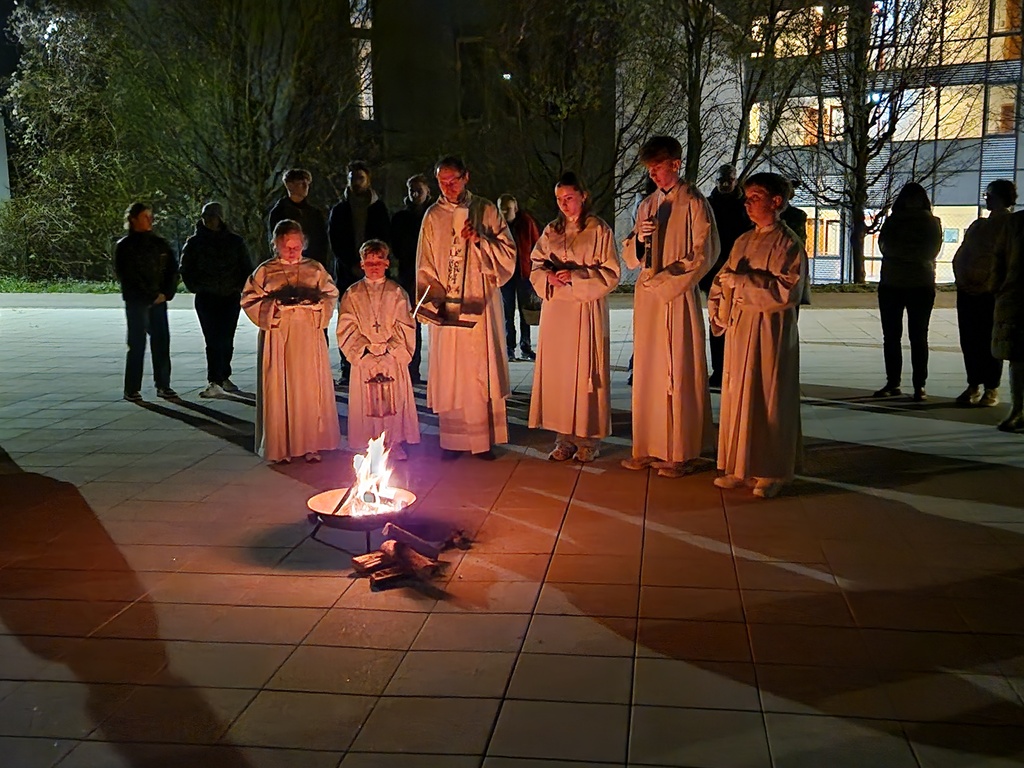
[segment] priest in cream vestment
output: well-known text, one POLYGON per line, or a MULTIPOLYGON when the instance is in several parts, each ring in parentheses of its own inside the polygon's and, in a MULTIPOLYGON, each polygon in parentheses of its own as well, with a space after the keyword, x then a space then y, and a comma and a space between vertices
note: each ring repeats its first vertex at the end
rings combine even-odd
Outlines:
POLYGON ((793 232, 777 218, 785 196, 786 180, 774 173, 754 173, 745 183, 746 208, 756 228, 739 236, 723 269, 717 275, 709 295, 708 311, 713 333, 726 335, 717 466, 726 473, 714 481, 718 487, 730 488, 753 484, 755 495, 770 499, 793 477, 801 441, 797 312, 805 282, 804 251, 793 232))
POLYGON ((407 457, 402 443, 420 443, 420 433, 409 367, 415 348, 415 327, 407 294, 401 286, 386 277, 389 260, 389 248, 382 240, 369 240, 360 247, 360 265, 366 276, 348 288, 341 299, 337 327, 338 346, 351 365, 348 411, 348 440, 351 450, 365 452, 370 440, 386 433, 386 446, 395 460, 403 460, 407 457))
POLYGON ((503 309, 499 287, 513 275, 517 252, 507 224, 493 203, 475 196, 466 187, 470 175, 461 159, 450 156, 438 161, 435 174, 442 194, 423 216, 417 252, 417 299, 443 322, 430 324, 427 404, 439 417, 440 446, 447 451, 471 452, 487 459, 495 458, 491 446, 508 441, 505 399, 510 392, 503 309))
POLYGON ((623 260, 629 268, 642 267, 634 293, 634 364, 632 393, 633 457, 622 462, 627 469, 657 468, 662 476, 677 477, 711 466, 700 460, 702 451, 713 449, 713 431, 705 349, 704 320, 697 284, 716 262, 721 247, 712 211, 702 193, 677 177, 681 166, 681 146, 671 137, 652 137, 641 150, 641 159, 658 188, 640 203, 634 230, 624 243, 623 260))
POLYGON ((620 268, 613 231, 603 220, 589 213, 589 193, 574 173, 565 173, 554 188, 561 216, 545 228, 532 253, 531 283, 543 301, 539 339, 529 414, 529 427, 553 430, 557 441, 548 459, 562 461, 573 458, 584 463, 596 459, 600 440, 611 433, 609 312, 606 296, 619 282, 620 268))
POLYGON ((332 318, 338 297, 338 290, 328 272, 317 261, 301 257, 305 241, 300 225, 285 219, 274 228, 274 247, 279 256, 262 263, 249 278, 243 290, 241 305, 247 316, 259 328, 255 443, 258 454, 269 461, 284 462, 303 455, 307 461, 319 461, 321 450, 334 450, 340 445, 340 430, 329 357, 323 333, 332 318))

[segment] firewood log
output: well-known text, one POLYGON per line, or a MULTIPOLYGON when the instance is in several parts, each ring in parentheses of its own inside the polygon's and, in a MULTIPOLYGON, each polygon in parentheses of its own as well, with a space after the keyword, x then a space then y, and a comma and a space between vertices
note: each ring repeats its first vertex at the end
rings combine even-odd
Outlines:
POLYGON ((425 540, 401 528, 393 523, 388 522, 384 525, 382 533, 386 539, 388 538, 402 542, 423 556, 432 560, 437 560, 441 551, 440 545, 425 540))

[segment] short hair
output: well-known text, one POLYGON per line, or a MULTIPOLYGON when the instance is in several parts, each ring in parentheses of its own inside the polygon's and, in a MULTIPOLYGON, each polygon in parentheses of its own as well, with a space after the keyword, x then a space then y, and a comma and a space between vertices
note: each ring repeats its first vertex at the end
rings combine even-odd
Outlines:
POLYGON ((142 202, 136 201, 129 205, 125 212, 124 224, 126 230, 131 231, 131 221, 137 218, 143 212, 152 210, 151 206, 142 202))
POLYGON ((503 193, 496 199, 496 204, 499 208, 507 202, 510 201, 514 202, 518 205, 518 200, 513 194, 509 193, 503 193))
POLYGON ((407 179, 406 183, 407 187, 415 183, 420 183, 430 189, 430 181, 428 177, 424 174, 415 174, 407 179))
POLYGON ((744 190, 754 186, 759 187, 767 191, 769 195, 781 197, 785 203, 791 195, 789 180, 780 174, 768 172, 759 172, 751 175, 744 182, 744 190))
POLYGON ((364 160, 354 160, 349 162, 347 168, 348 173, 363 172, 370 176, 372 175, 369 165, 364 160))
POLYGON ((373 253, 382 255, 388 259, 390 256, 390 249, 388 245, 385 241, 378 239, 371 239, 364 242, 359 249, 360 261, 367 255, 373 253))
POLYGON ((898 212, 912 210, 916 210, 931 211, 931 204, 926 190, 921 184, 914 182, 909 182, 903 186, 892 205, 892 212, 898 212))
POLYGON ((1017 190, 1013 181, 1001 178, 992 181, 987 185, 987 189, 994 195, 1000 199, 1004 205, 1009 206, 1015 205, 1017 200, 1017 190))
POLYGON ((669 136, 653 136, 642 145, 639 154, 639 161, 646 166, 656 164, 668 160, 678 160, 682 158, 682 147, 679 141, 669 136))
POLYGON ((302 235, 305 242, 305 235, 300 224, 296 221, 291 219, 283 219, 275 225, 272 236, 272 241, 274 243, 288 235, 296 233, 302 235))
MULTIPOLYGON (((592 204, 588 189, 584 181, 575 172, 569 171, 562 174, 556 182, 555 187, 572 187, 585 197, 578 222, 581 232, 586 227, 588 218, 591 214, 592 204)), ((560 210, 554 226, 555 232, 564 233, 567 223, 565 216, 560 210)))
POLYGON ((732 164, 727 163, 720 166, 718 170, 718 176, 721 177, 728 175, 729 178, 735 178, 738 174, 737 168, 732 164))
POLYGON ((312 182, 312 175, 310 171, 302 168, 292 168, 285 171, 283 175, 283 181, 286 183, 293 181, 305 180, 310 183, 312 182))
POLYGON ((434 166, 434 173, 435 177, 442 169, 449 169, 458 171, 462 175, 468 174, 468 167, 460 156, 456 155, 445 155, 438 159, 434 166))

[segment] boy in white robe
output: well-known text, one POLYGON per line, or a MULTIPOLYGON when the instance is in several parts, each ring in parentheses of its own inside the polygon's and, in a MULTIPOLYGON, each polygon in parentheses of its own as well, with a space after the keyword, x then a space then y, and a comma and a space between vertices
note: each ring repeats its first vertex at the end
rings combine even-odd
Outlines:
POLYGON ((420 434, 409 368, 415 348, 415 328, 407 293, 395 282, 386 277, 389 261, 389 247, 381 240, 369 240, 360 247, 360 265, 366 277, 348 288, 340 301, 337 335, 339 347, 351 365, 348 412, 348 438, 350 449, 364 453, 370 440, 385 432, 391 457, 400 461, 408 458, 402 443, 420 443, 420 434))
POLYGON ((680 179, 682 148, 676 139, 658 135, 645 142, 639 155, 657 189, 641 202, 633 231, 623 244, 623 260, 629 268, 642 267, 634 292, 634 362, 632 396, 633 456, 621 462, 624 467, 635 471, 654 466, 662 476, 676 477, 711 468, 711 463, 699 457, 713 446, 711 407, 705 352, 704 324, 698 290, 699 280, 714 266, 721 248, 712 210, 701 192, 680 179))
POLYGON ((717 487, 730 489, 752 484, 754 496, 773 498, 793 476, 801 441, 797 312, 805 282, 804 250, 792 230, 778 220, 786 195, 786 180, 775 173, 756 173, 745 181, 746 210, 756 228, 739 236, 724 267, 717 275, 709 295, 708 312, 713 334, 726 334, 717 466, 726 473, 713 481, 717 487))

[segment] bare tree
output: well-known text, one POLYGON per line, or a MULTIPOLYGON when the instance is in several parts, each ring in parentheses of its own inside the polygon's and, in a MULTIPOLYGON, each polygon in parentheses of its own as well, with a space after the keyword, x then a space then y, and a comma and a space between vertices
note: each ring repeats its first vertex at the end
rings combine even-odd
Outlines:
POLYGON ((974 161, 980 136, 984 87, 965 78, 965 67, 979 56, 984 60, 985 14, 974 13, 980 0, 878 0, 858 0, 820 19, 828 40, 827 50, 815 58, 799 91, 775 112, 775 129, 771 134, 770 161, 791 175, 807 180, 806 188, 820 206, 841 210, 848 218, 850 235, 848 251, 855 283, 865 281, 864 242, 867 235, 878 228, 900 187, 909 180, 935 184, 974 161))

